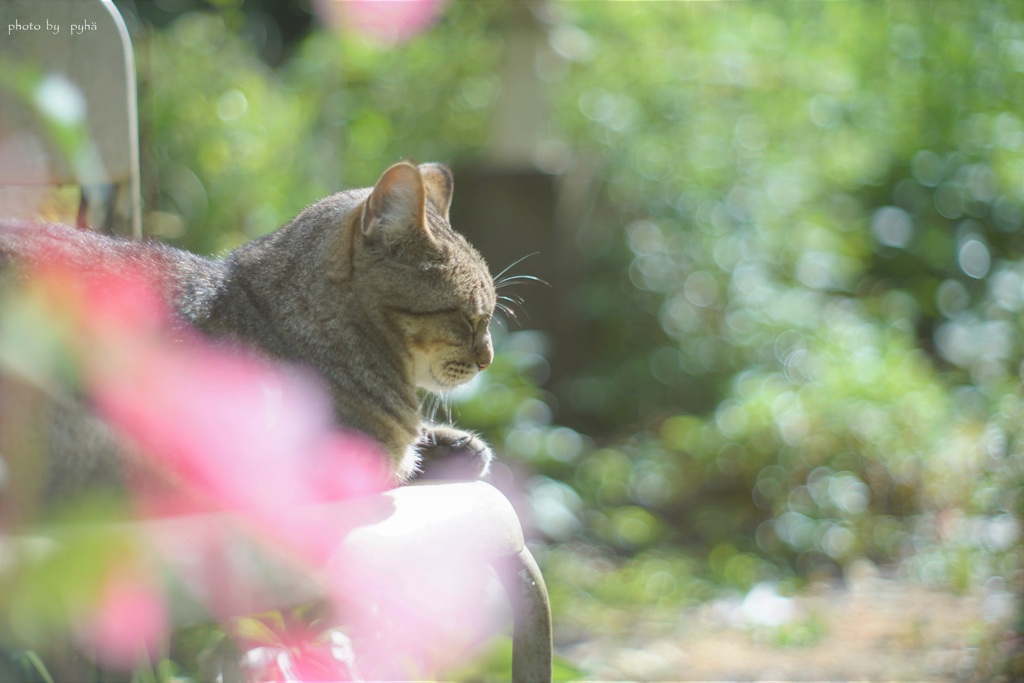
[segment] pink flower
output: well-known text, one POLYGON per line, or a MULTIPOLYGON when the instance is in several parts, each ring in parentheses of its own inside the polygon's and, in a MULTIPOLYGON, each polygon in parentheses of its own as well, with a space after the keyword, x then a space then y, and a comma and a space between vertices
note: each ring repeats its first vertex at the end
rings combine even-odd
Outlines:
POLYGON ((157 652, 166 627, 166 609, 160 588, 146 572, 138 568, 123 565, 108 573, 93 608, 76 622, 75 628, 76 638, 106 666, 122 669, 130 669, 157 652))
MULTIPOLYGON (((84 269, 59 260, 40 267, 34 286, 37 301, 58 321, 66 353, 77 362, 80 378, 98 411, 130 448, 131 493, 139 511, 147 518, 192 513, 221 513, 191 520, 173 532, 175 519, 151 522, 170 532, 143 539, 215 617, 225 619, 260 603, 260 583, 238 575, 233 550, 242 547, 265 552, 275 579, 304 578, 325 581, 332 604, 362 639, 359 666, 378 678, 443 672, 489 631, 483 590, 486 561, 470 536, 453 535, 442 518, 411 549, 407 543, 380 543, 379 556, 369 557, 347 545, 365 519, 386 520, 393 511, 387 496, 374 496, 341 509, 326 504, 384 491, 390 485, 384 456, 367 438, 335 429, 330 397, 309 374, 226 347, 174 325, 156 287, 160 273, 141 273, 130 267, 84 269)), ((148 576, 128 567, 110 574, 92 612, 75 622, 75 634, 107 664, 130 666, 161 637, 164 619, 163 600, 148 576)), ((309 639, 301 631, 274 644, 258 645, 252 664, 270 680, 310 679, 338 665, 337 645, 309 639)))
POLYGON ((237 642, 243 653, 241 667, 244 679, 269 683, 328 681, 333 682, 362 680, 357 671, 352 641, 339 629, 318 630, 290 619, 291 623, 282 624, 283 629, 265 633, 262 639, 238 638, 237 642))
POLYGON ((383 43, 399 43, 404 42, 427 30, 441 13, 447 0, 320 0, 317 4, 321 17, 329 26, 351 30, 383 43))
POLYGON ((61 259, 42 265, 36 282, 55 318, 66 321, 66 342, 98 411, 137 454, 126 464, 134 475, 136 501, 147 516, 204 512, 236 512, 271 544, 290 548, 307 561, 320 562, 331 554, 336 535, 301 512, 304 507, 382 491, 389 485, 384 455, 367 438, 335 429, 331 401, 320 385, 307 374, 214 343, 184 329, 174 329, 156 286, 159 273, 144 274, 125 263, 116 268, 83 269, 61 259))

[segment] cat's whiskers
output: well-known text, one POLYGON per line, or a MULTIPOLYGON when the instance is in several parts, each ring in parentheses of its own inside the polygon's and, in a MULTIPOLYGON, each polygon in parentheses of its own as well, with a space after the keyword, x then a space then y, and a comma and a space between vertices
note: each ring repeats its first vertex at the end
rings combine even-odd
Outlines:
POLYGON ((439 405, 439 400, 436 394, 429 392, 424 394, 420 404, 420 413, 427 422, 436 423, 436 417, 439 405))
POLYGON ((442 404, 444 409, 446 420, 446 424, 453 424, 452 411, 452 405, 451 396, 448 392, 442 393, 442 404))
POLYGON ((499 300, 495 305, 498 309, 502 311, 507 317, 514 321, 518 322, 518 318, 515 310, 508 305, 503 303, 499 300))
POLYGON ((518 322, 518 313, 525 313, 525 309, 521 308, 525 305, 525 299, 519 295, 511 294, 500 294, 496 296, 496 308, 500 309, 513 320, 518 322))
MULTIPOLYGON (((528 258, 540 252, 533 252, 515 261, 504 269, 493 278, 495 292, 502 288, 531 283, 537 283, 551 286, 545 281, 532 275, 518 274, 506 275, 511 269, 528 258)), ((525 299, 517 294, 503 293, 496 296, 495 307, 499 310, 510 320, 519 323, 519 313, 526 315, 524 307, 525 299)))
POLYGON ((542 279, 531 275, 520 274, 518 275, 511 275, 495 281, 495 290, 505 287, 526 282, 534 282, 550 286, 550 284, 542 279))
POLYGON ((520 258, 509 265, 496 275, 493 279, 496 285, 500 282, 502 282, 502 276, 514 267, 525 260, 540 253, 539 251, 535 251, 520 258))
POLYGON ((420 402, 420 414, 425 421, 434 424, 453 424, 453 401, 451 392, 445 391, 439 392, 428 392, 424 394, 420 402))

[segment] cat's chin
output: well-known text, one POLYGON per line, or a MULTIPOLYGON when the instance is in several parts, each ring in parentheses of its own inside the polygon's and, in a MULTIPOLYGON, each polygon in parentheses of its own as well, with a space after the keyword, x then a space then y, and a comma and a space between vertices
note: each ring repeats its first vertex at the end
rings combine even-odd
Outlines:
POLYGON ((434 371, 430 364, 425 362, 421 363, 414 363, 414 383, 417 388, 420 388, 432 393, 441 394, 451 391, 467 383, 476 376, 476 372, 470 373, 464 377, 460 377, 456 380, 447 380, 440 377, 434 371))
POLYGON ((416 386, 431 393, 438 394, 444 394, 453 390, 467 383, 472 377, 456 382, 446 382, 439 379, 431 373, 425 378, 421 378, 417 377, 416 386))

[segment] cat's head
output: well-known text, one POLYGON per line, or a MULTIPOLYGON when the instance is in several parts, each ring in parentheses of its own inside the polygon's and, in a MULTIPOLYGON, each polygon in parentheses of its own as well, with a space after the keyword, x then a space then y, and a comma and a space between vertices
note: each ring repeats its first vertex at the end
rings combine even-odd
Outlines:
POLYGON ((447 221, 454 186, 451 171, 439 164, 414 165, 403 161, 386 170, 361 205, 351 225, 351 280, 364 297, 369 297, 391 329, 402 338, 414 384, 431 391, 446 391, 468 381, 493 361, 493 352, 489 326, 496 302, 493 279, 483 258, 447 221))

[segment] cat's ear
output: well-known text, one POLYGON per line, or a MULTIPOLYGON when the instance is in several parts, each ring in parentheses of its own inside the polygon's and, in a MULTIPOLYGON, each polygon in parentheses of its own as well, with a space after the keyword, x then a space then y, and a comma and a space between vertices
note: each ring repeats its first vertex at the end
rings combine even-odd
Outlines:
POLYGON ((426 190, 419 169, 411 163, 401 162, 389 168, 378 180, 364 206, 362 218, 362 231, 366 237, 382 237, 389 240, 399 239, 418 231, 429 236, 425 215, 426 190))
POLYGON ((422 177, 427 197, 439 214, 447 220, 452 199, 454 184, 452 173, 445 165, 434 163, 428 163, 417 166, 422 177))

